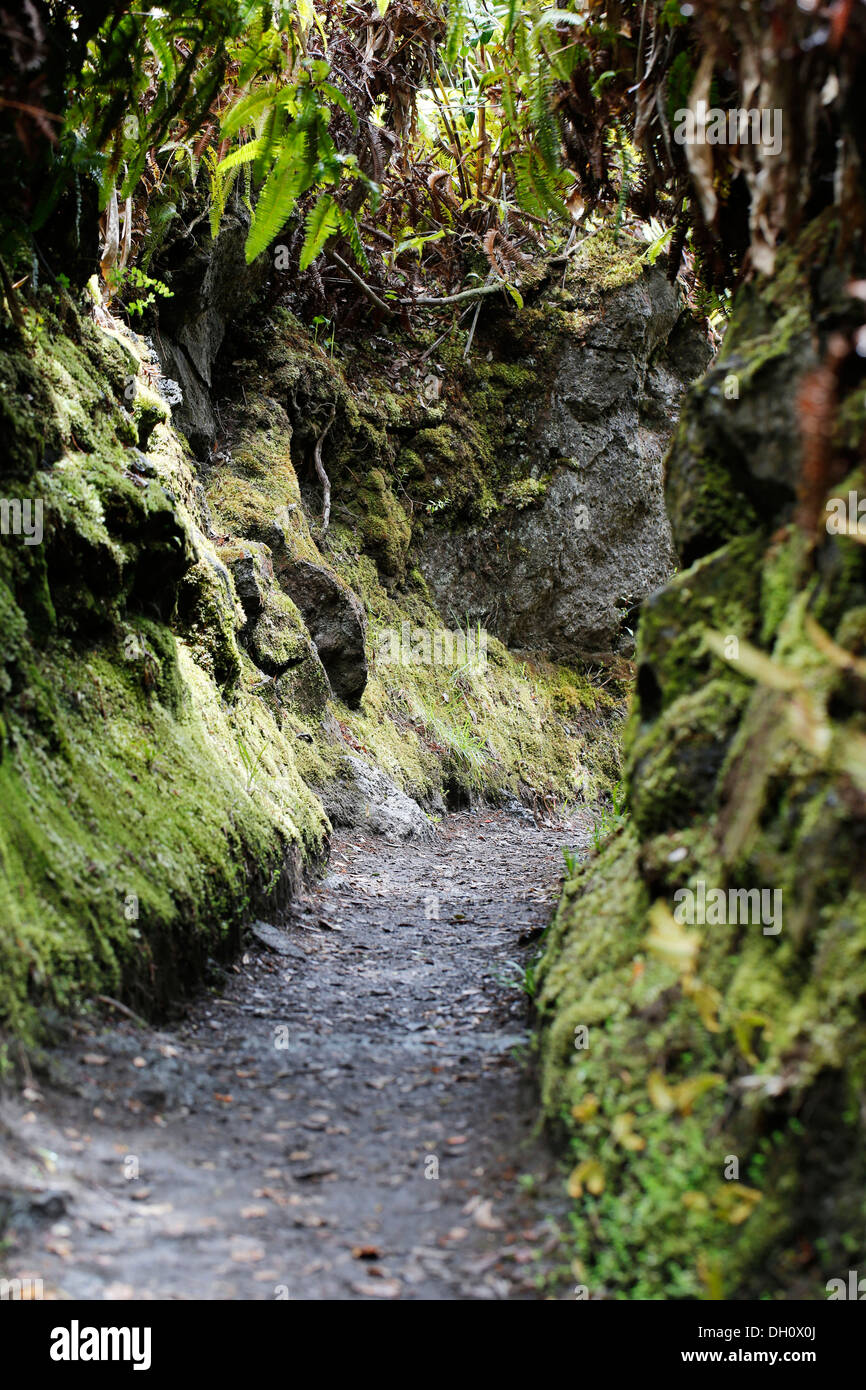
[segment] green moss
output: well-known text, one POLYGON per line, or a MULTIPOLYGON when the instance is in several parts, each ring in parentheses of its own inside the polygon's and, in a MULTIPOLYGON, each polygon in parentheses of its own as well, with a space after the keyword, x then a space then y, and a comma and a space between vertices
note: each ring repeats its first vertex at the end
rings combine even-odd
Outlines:
POLYGON ((604 228, 584 238, 578 252, 570 264, 567 284, 589 291, 594 298, 632 283, 640 277, 646 265, 644 255, 647 246, 623 232, 617 237, 612 228, 604 228))
POLYGON ((417 431, 410 445, 397 457, 396 468, 413 481, 413 492, 431 512, 447 511, 449 519, 463 514, 482 519, 490 515, 497 505, 489 482, 494 470, 490 444, 474 422, 461 430, 448 422, 417 431))
POLYGON ((402 577, 405 572, 407 554, 411 537, 411 528, 405 512, 392 491, 382 470, 375 467, 369 471, 357 494, 361 510, 360 528, 365 546, 376 558, 383 572, 390 577, 402 577))
POLYGON ((179 589, 177 603, 178 627, 190 651, 200 666, 228 696, 233 694, 239 683, 241 672, 241 660, 236 635, 241 619, 238 603, 225 568, 206 552, 184 574, 179 589))
POLYGON ((790 532, 785 537, 772 544, 766 552, 761 570, 761 593, 760 606, 762 617, 760 641, 763 646, 771 646, 797 593, 802 586, 807 573, 807 549, 805 538, 798 532, 790 532))
POLYGON ((368 615, 369 681, 357 713, 342 708, 338 717, 357 743, 404 789, 425 802, 457 791, 496 799, 504 795, 549 797, 561 802, 588 799, 618 775, 616 720, 622 693, 604 689, 587 675, 543 661, 517 661, 500 642, 488 635, 485 662, 467 660, 480 646, 477 629, 462 633, 464 652, 449 663, 447 642, 440 650, 445 660, 437 663, 433 638, 444 630, 442 619, 419 588, 394 596, 385 589, 369 556, 353 558, 350 537, 342 532, 343 552, 334 538, 332 558, 339 573, 362 598, 368 615), (426 634, 413 660, 410 640, 407 662, 391 660, 390 633, 402 647, 403 624, 409 634, 426 634))
POLYGON ((0 353, 0 381, 33 384, 28 408, 1 417, 2 438, 25 495, 44 499, 45 544, 0 552, 0 609, 4 619, 0 785, 7 813, 0 824, 0 1026, 34 1040, 47 1007, 76 1008, 92 992, 120 993, 142 1011, 155 1012, 200 977, 209 956, 236 947, 241 925, 255 907, 284 898, 304 865, 319 856, 328 822, 294 765, 295 730, 283 728, 256 692, 261 676, 237 646, 235 631, 243 617, 227 571, 195 525, 193 478, 160 410, 152 428, 158 444, 158 479, 133 470, 124 432, 131 354, 82 321, 75 341, 56 330, 39 332, 25 354, 0 353))
POLYGON ((502 493, 502 504, 513 507, 517 510, 522 510, 540 501, 544 496, 547 490, 547 481, 530 477, 517 480, 505 487, 502 493))
POLYGON ((596 1298, 824 1298, 826 1280, 848 1269, 866 1213, 861 1096, 866 1059, 861 1003, 866 993, 866 860, 863 853, 862 691, 811 625, 815 620, 856 656, 866 647, 863 549, 841 537, 811 539, 789 526, 766 538, 770 515, 738 511, 733 491, 724 498, 731 517, 707 504, 716 474, 726 466, 741 495, 740 456, 751 429, 773 415, 781 388, 794 397, 799 377, 813 366, 807 339, 814 268, 833 240, 833 220, 825 216, 780 255, 776 278, 753 285, 738 303, 720 371, 740 352, 753 402, 748 428, 721 414, 712 371, 694 394, 669 460, 673 496, 694 563, 647 603, 639 625, 637 685, 627 731, 628 827, 567 882, 539 972, 539 1052, 546 1114, 564 1130, 575 1167, 572 1271, 596 1298), (735 919, 684 927, 672 919, 679 889, 766 890, 772 897, 774 923, 735 919), (709 652, 708 629, 727 642, 726 661, 709 652), (575 1048, 575 1028, 589 1028, 589 1047, 575 1048), (743 521, 750 535, 719 545, 743 521), (590 1188, 585 1163, 597 1164, 590 1188))
POLYGON ((626 742, 627 749, 642 728, 681 696, 692 691, 703 676, 725 670, 724 664, 710 654, 706 641, 707 630, 738 640, 748 639, 754 635, 758 612, 762 546, 759 539, 751 537, 739 539, 677 575, 662 589, 651 595, 643 606, 636 644, 637 686, 626 742))
POLYGON ((678 828, 688 824, 706 805, 714 790, 728 744, 751 693, 745 682, 719 677, 675 700, 646 731, 631 742, 626 765, 631 787, 631 806, 636 826, 642 834, 653 834, 664 828, 678 828))
POLYGON ((131 403, 131 412, 136 429, 138 446, 142 449, 147 449, 152 433, 158 424, 168 422, 170 415, 168 407, 156 391, 136 377, 134 392, 131 403))

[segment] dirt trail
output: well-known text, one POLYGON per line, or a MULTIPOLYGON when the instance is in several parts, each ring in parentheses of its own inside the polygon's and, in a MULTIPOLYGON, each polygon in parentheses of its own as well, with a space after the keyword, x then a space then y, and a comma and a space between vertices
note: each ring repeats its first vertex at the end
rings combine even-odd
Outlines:
POLYGON ((431 844, 401 844, 349 834, 335 841, 328 875, 300 898, 282 927, 263 927, 217 993, 202 995, 176 1027, 145 1030, 128 1020, 90 1030, 79 1025, 56 1057, 52 1082, 7 1098, 0 1112, 4 1133, 0 1194, 14 1189, 4 1273, 42 1278, 46 1296, 82 1298, 522 1298, 535 1296, 538 1271, 558 1258, 549 1217, 561 1208, 562 1185, 554 1158, 533 1134, 538 1106, 521 1058, 527 1038, 526 1003, 513 981, 550 915, 562 866, 561 846, 584 844, 587 830, 490 812, 448 816, 431 844))

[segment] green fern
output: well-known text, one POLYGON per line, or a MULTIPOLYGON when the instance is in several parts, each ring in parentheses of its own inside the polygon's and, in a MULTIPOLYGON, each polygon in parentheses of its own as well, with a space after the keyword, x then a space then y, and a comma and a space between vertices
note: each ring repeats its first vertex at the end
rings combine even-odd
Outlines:
POLYGON ((205 152, 203 161, 208 169, 210 198, 209 219, 212 238, 217 239, 228 196, 237 176, 237 161, 226 172, 222 164, 217 162, 215 150, 210 149, 205 152))
POLYGON ((348 241, 357 262, 363 270, 369 271, 369 262, 361 238, 357 222, 354 216, 346 210, 340 209, 339 214, 340 228, 348 241))
POLYGON ((530 77, 529 83, 530 99, 530 111, 539 150, 545 163, 549 169, 555 169, 559 167, 561 139, 559 131, 556 125, 551 102, 551 84, 547 73, 538 68, 530 77))
POLYGON ((216 167, 216 172, 223 175, 240 165, 256 160, 262 152, 262 139, 255 139, 243 145, 237 147, 224 157, 216 167))
POLYGON ((558 217, 569 218, 568 209, 556 185, 558 175, 547 167, 535 147, 520 153, 514 160, 516 190, 519 204, 525 211, 537 217, 546 218, 551 213, 558 217))
POLYGON ((634 186, 636 169, 638 162, 636 157, 632 157, 627 136, 623 130, 622 124, 618 120, 614 126, 615 140, 620 157, 621 167, 621 177, 613 230, 615 242, 618 239, 625 213, 628 197, 634 186))
POLYGON ((298 197, 309 186, 314 174, 314 167, 310 164, 304 131, 295 122, 287 139, 275 161, 257 202, 245 248, 246 261, 250 263, 263 252, 282 228, 293 210, 298 197))
POLYGON ((224 137, 230 137, 240 131, 243 127, 254 124, 256 119, 264 112, 270 112, 281 95, 275 91, 273 84, 268 83, 240 98, 223 116, 221 122, 221 130, 224 137))
POLYGON ((177 72, 177 67, 172 49, 162 30, 159 20, 147 18, 144 23, 144 27, 148 42, 160 66, 162 79, 169 88, 174 82, 177 72))
POLYGON ((341 227, 342 217, 341 210, 331 194, 323 194, 307 215, 305 222, 306 234, 300 256, 299 267, 301 271, 306 270, 319 254, 330 236, 341 227))
POLYGON ((443 55, 444 63, 449 66, 456 61, 465 36, 469 15, 469 6, 466 0, 449 0, 445 45, 443 55))

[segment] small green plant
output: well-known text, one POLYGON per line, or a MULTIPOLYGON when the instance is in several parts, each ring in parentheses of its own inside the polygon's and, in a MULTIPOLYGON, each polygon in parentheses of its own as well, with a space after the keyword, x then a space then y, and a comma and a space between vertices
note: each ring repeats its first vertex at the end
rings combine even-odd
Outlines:
POLYGON ((163 281, 152 277, 137 266, 128 266, 121 268, 111 268, 106 273, 106 283, 110 298, 116 297, 123 303, 131 317, 141 316, 147 308, 156 301, 157 296, 165 298, 173 297, 173 293, 163 281), (138 297, 130 300, 123 297, 131 290, 138 292, 138 297))
POLYGON ((569 877, 573 877, 580 866, 580 860, 578 852, 563 846, 561 850, 565 864, 566 870, 569 877))
POLYGON ((625 784, 621 781, 613 788, 610 807, 601 807, 599 816, 595 817, 593 823, 593 841, 596 852, 600 851, 610 836, 624 824, 626 818, 625 791, 625 784))
POLYGON ((323 343, 328 349, 331 360, 333 360, 335 339, 335 325, 333 321, 330 317, 322 315, 318 315, 313 318, 312 322, 314 330, 314 340, 318 345, 318 334, 321 327, 323 335, 323 343), (330 327, 330 337, 325 337, 325 329, 330 327))
POLYGON ((643 256, 651 265, 655 263, 659 256, 668 249, 673 235, 673 228, 664 226, 658 218, 652 217, 642 229, 644 238, 648 243, 647 249, 643 252, 643 256))
POLYGON ((498 983, 506 987, 519 990, 530 998, 534 998, 538 987, 537 974, 537 969, 540 959, 540 952, 524 966, 513 960, 506 960, 504 970, 497 973, 495 977, 498 983))

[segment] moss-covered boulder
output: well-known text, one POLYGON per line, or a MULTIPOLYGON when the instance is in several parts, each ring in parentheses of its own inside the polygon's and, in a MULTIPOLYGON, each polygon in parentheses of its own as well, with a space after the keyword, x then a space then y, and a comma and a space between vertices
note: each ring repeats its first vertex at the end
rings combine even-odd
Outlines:
MULTIPOLYGON (((230 445, 211 472, 206 491, 208 506, 223 543, 244 536, 267 548, 267 569, 291 602, 283 616, 299 610, 335 694, 351 703, 358 701, 367 681, 367 665, 365 648, 366 620, 362 605, 322 554, 311 531, 292 458, 292 427, 282 406, 275 399, 255 393, 247 404, 232 412, 230 445)), ((267 619, 258 627, 261 634, 273 619, 267 619)))

